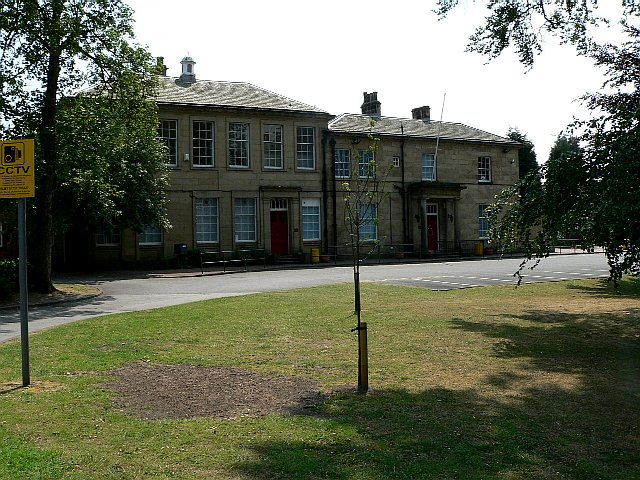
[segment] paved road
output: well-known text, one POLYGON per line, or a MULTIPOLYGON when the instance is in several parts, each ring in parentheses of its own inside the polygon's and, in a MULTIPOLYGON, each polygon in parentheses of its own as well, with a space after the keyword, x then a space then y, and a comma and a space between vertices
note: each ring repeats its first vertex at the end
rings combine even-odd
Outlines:
MULTIPOLYGON (((115 313, 145 310, 207 299, 348 282, 352 281, 353 275, 351 267, 318 265, 310 268, 262 270, 229 274, 207 273, 201 275, 200 271, 147 273, 135 276, 131 274, 105 275, 91 278, 83 277, 67 277, 55 280, 60 282, 93 284, 104 292, 101 296, 81 302, 31 307, 29 311, 29 331, 33 332, 54 326, 88 318, 115 313)), ((445 290, 499 284, 515 284, 514 274, 520 262, 519 258, 371 265, 363 265, 361 269, 361 280, 422 287, 437 290, 445 290)), ((533 270, 523 271, 525 283, 608 276, 607 264, 602 254, 575 254, 571 255, 556 255, 544 260, 533 270)), ((10 310, 0 310, 0 343, 20 336, 19 312, 10 310)))

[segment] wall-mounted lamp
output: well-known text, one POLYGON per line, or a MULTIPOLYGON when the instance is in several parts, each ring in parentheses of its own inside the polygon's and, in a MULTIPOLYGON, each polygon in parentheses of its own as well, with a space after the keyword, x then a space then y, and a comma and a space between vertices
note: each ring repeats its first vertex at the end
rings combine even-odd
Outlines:
POLYGON ((450 222, 453 222, 454 218, 452 214, 448 214, 448 218, 450 222))
POLYGON ((512 150, 511 149, 511 148, 506 147, 503 149, 503 153, 507 153, 512 150))
POLYGON ((355 145, 359 144, 361 141, 361 139, 359 138, 355 138, 352 140, 352 144, 355 145))
POLYGON ((515 164, 515 159, 511 159, 511 162, 510 162, 512 165, 515 164))
POLYGON ((187 162, 190 160, 190 156, 189 153, 185 153, 184 156, 184 161, 187 162))

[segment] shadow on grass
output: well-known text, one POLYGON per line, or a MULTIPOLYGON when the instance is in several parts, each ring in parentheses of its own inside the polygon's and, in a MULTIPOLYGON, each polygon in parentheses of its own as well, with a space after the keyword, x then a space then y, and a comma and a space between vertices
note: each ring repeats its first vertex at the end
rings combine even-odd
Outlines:
POLYGON ((21 384, 13 383, 15 384, 0 384, 0 396, 4 395, 9 394, 18 390, 26 388, 21 384))
POLYGON ((610 297, 617 297, 621 295, 640 297, 640 277, 630 276, 625 276, 619 283, 617 289, 614 285, 613 281, 604 278, 596 280, 594 284, 590 285, 584 283, 568 285, 567 288, 571 290, 576 290, 589 293, 595 296, 610 297))
POLYGON ((388 478, 425 479, 563 478, 636 479, 640 473, 640 456, 638 452, 637 430, 630 426, 639 419, 636 414, 624 421, 622 412, 601 416, 595 411, 585 393, 572 394, 557 388, 531 390, 526 397, 516 402, 499 402, 483 399, 477 392, 436 389, 415 393, 399 390, 382 390, 363 397, 353 394, 340 394, 335 396, 324 411, 329 418, 326 428, 335 430, 332 440, 281 441, 276 440, 257 443, 253 447, 257 460, 239 465, 240 472, 247 478, 258 479, 277 478, 298 479, 321 478, 340 479, 361 478, 384 479, 388 478), (563 415, 570 408, 570 416, 563 415))
POLYGON ((399 389, 382 389, 362 397, 354 393, 337 393, 321 408, 323 427, 332 436, 293 441, 272 440, 254 444, 255 459, 239 465, 239 473, 246 478, 417 479, 633 479, 640 478, 640 322, 637 314, 569 315, 558 312, 526 312, 518 322, 486 325, 461 319, 453 320, 457 327, 495 339, 492 358, 510 360, 502 373, 490 369, 479 385, 462 390, 432 389, 416 392, 399 389))

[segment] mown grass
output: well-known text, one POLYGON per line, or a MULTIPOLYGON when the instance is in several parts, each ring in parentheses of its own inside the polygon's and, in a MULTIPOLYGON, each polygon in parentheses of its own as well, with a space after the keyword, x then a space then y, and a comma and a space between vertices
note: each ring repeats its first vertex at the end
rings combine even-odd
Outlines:
POLYGON ((43 388, 9 388, 20 379, 20 342, 0 346, 0 421, 0 478, 85 479, 125 478, 336 479, 631 479, 640 478, 640 281, 627 278, 618 293, 601 280, 436 292, 378 284, 363 284, 363 319, 369 324, 370 395, 355 394, 357 352, 352 309, 352 286, 344 285, 216 300, 144 312, 103 317, 46 331, 31 337, 31 378, 43 388), (320 383, 330 400, 307 416, 149 421, 133 418, 116 408, 114 393, 105 387, 113 370, 140 360, 154 363, 234 366, 257 372, 307 377, 320 383))

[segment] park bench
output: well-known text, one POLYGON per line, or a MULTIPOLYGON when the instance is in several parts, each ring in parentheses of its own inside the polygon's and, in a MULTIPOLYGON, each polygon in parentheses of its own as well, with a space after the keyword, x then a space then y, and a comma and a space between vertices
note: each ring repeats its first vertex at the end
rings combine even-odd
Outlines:
POLYGON ((208 249, 200 252, 200 262, 202 275, 206 266, 215 265, 221 265, 225 272, 228 265, 242 264, 246 272, 248 263, 261 262, 266 269, 266 263, 267 257, 266 250, 262 248, 245 248, 247 249, 229 250, 208 249))

